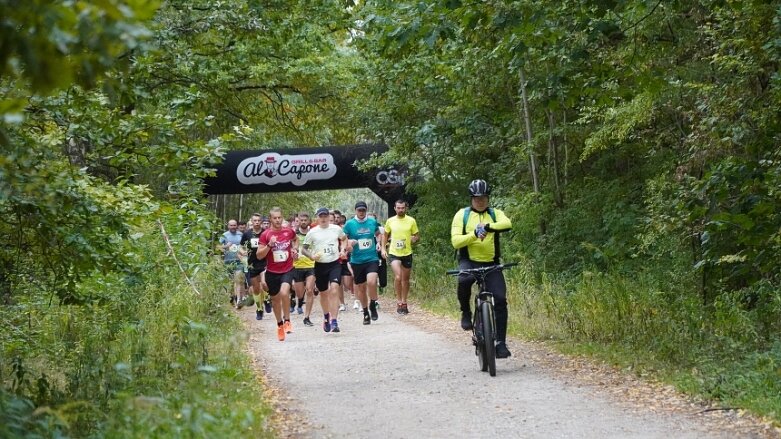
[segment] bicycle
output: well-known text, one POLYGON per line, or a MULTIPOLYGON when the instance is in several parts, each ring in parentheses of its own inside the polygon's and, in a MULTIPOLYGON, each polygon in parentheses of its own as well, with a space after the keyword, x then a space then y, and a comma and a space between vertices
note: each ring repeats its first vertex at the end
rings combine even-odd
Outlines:
POLYGON ((495 349, 496 329, 493 294, 485 289, 485 279, 490 272, 499 271, 517 265, 517 263, 508 263, 465 269, 447 270, 446 275, 470 275, 474 277, 478 286, 478 292, 475 296, 475 304, 473 317, 472 340, 475 350, 475 354, 478 358, 481 371, 488 371, 491 377, 496 376, 496 362, 495 349))

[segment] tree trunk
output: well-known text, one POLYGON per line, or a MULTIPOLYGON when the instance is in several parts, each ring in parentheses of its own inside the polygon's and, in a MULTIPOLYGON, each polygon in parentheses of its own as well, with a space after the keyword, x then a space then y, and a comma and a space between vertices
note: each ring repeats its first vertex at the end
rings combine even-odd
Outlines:
MULTIPOLYGON (((537 201, 539 201, 540 187, 538 172, 536 155, 534 151, 533 138, 529 110, 528 100, 526 90, 526 83, 524 70, 520 68, 520 87, 523 116, 525 124, 527 145, 529 152, 529 163, 533 186, 533 191, 536 196, 537 201)), ((539 217, 539 227, 540 233, 544 235, 546 232, 546 223, 544 218, 539 217)))
POLYGON ((559 171, 558 144, 556 143, 555 132, 555 121, 552 111, 546 111, 549 125, 549 152, 548 152, 551 170, 552 174, 554 202, 557 207, 563 207, 563 199, 561 189, 559 171))
POLYGON ((538 194, 540 190, 536 156, 534 152, 532 131, 528 105, 528 100, 526 90, 526 83, 524 70, 520 69, 520 87, 522 103, 523 116, 525 124, 527 145, 529 150, 530 162, 530 172, 532 177, 533 189, 534 193, 538 194))

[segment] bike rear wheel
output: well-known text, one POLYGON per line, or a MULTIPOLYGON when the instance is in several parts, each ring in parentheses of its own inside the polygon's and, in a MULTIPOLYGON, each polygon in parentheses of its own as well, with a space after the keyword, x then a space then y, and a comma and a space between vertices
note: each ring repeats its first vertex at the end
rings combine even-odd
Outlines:
POLYGON ((484 301, 481 306, 480 315, 482 322, 483 348, 482 350, 484 354, 485 368, 482 369, 483 371, 488 370, 490 376, 496 376, 496 364, 495 343, 494 310, 492 304, 488 301, 484 301))

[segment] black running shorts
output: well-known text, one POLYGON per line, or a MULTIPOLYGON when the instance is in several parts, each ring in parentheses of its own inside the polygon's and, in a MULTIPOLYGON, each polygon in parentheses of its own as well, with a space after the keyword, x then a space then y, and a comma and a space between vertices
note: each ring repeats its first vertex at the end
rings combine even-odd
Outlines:
POLYGON ((318 291, 327 291, 331 283, 341 284, 341 279, 342 267, 338 260, 328 263, 320 263, 316 262, 314 270, 315 271, 316 287, 318 291))
POLYGON ((288 285, 292 285, 293 277, 293 270, 283 273, 272 273, 267 271, 265 277, 266 283, 268 286, 268 291, 270 296, 275 296, 280 292, 282 284, 287 283, 288 285))
POLYGON ((361 264, 351 264, 353 272, 354 280, 355 284, 364 284, 367 280, 367 275, 370 273, 378 273, 379 269, 378 261, 374 261, 361 264))

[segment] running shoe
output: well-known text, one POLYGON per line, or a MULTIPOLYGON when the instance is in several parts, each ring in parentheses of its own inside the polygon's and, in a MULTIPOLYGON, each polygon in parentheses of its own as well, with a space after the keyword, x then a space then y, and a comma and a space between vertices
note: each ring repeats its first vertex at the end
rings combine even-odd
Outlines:
POLYGON ((261 310, 256 310, 256 320, 262 320, 264 312, 261 310))
POLYGON ((233 305, 237 302, 237 298, 236 295, 231 295, 230 298, 230 304, 233 305))
POLYGON ((266 313, 271 313, 272 309, 272 305, 270 299, 268 299, 264 301, 264 308, 266 313))
POLYGON ((323 328, 324 332, 331 332, 332 329, 329 320, 325 319, 323 323, 323 328))
POLYGON ((360 302, 359 300, 355 300, 353 305, 353 309, 356 310, 360 310, 361 306, 360 302))
POLYGON ((345 311, 346 309, 346 308, 345 304, 340 304, 339 309, 339 311, 345 311))
POLYGON ((372 320, 368 311, 364 311, 363 318, 363 323, 364 325, 368 325, 371 324, 371 320, 372 320))
POLYGON ((505 342, 500 341, 496 343, 495 350, 495 354, 496 358, 502 359, 507 358, 511 356, 511 354, 506 345, 505 342))
POLYGON ((245 305, 245 298, 239 298, 236 305, 236 309, 242 309, 245 305))
POLYGON ((295 313, 295 306, 291 306, 289 312, 290 310, 291 315, 293 313, 295 313))
POLYGON ((397 314, 404 315, 403 306, 400 302, 397 306, 397 314))
POLYGON ((403 310, 403 314, 405 315, 409 314, 408 305, 405 303, 403 303, 402 306, 403 310))
POLYGON ((378 302, 374 301, 373 300, 370 304, 369 308, 371 320, 378 320, 378 310, 377 312, 378 306, 378 302))
POLYGON ((288 320, 284 322, 283 326, 285 330, 286 334, 287 332, 288 334, 293 332, 293 329, 291 321, 288 320))
POLYGON ((472 316, 471 312, 462 312, 461 321, 461 328, 466 331, 471 330, 473 329, 472 316))
POLYGON ((285 339, 285 332, 284 325, 278 325, 277 332, 277 336, 279 341, 284 341, 285 339))
POLYGON ((304 312, 302 307, 297 307, 296 310, 297 314, 301 315, 304 312))
POLYGON ((338 333, 340 332, 339 325, 338 327, 338 323, 336 320, 332 320, 331 323, 331 332, 338 333))
POLYGON ((303 324, 306 326, 314 326, 314 325, 311 321, 309 317, 305 317, 303 320, 303 324))

